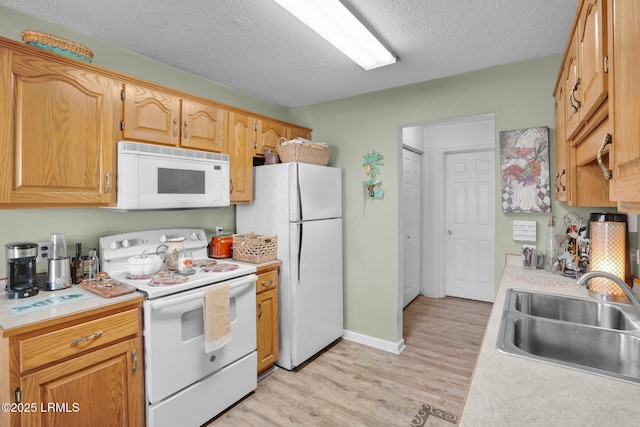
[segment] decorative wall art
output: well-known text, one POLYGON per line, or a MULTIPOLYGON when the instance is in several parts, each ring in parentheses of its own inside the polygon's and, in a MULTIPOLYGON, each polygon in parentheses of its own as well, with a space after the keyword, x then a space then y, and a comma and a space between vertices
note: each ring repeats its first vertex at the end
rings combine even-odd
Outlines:
POLYGON ((549 181, 549 158, 548 127, 536 127, 524 129, 505 131, 500 131, 500 145, 502 196, 502 211, 507 213, 547 212, 551 212, 551 195, 549 181))
POLYGON ((379 167, 384 165, 382 161, 383 155, 374 151, 363 155, 364 161, 363 166, 365 169, 365 173, 370 176, 369 180, 363 182, 363 186, 365 193, 365 197, 374 198, 384 198, 384 191, 381 187, 382 181, 375 178, 381 173, 379 167))

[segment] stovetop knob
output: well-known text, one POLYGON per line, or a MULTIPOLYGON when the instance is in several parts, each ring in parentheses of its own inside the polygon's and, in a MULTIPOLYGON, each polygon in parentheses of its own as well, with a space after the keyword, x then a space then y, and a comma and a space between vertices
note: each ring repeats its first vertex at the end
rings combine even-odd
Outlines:
POLYGON ((131 243, 128 238, 127 240, 126 238, 121 242, 123 243, 121 243, 124 248, 127 248, 131 246, 131 243))
POLYGON ((202 240, 200 235, 194 232, 192 234, 191 232, 190 239, 195 241, 196 240, 202 240))
POLYGON ((167 239, 167 236, 163 234, 164 235, 159 236, 158 240, 162 243, 166 243, 167 239))
POLYGON ((115 250, 119 248, 120 248, 120 242, 113 240, 109 246, 111 249, 115 250))

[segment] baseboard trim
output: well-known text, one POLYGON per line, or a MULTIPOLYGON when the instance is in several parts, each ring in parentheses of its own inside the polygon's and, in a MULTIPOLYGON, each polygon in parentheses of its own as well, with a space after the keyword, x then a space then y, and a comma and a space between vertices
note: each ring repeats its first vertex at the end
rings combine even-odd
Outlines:
POLYGON ((388 341, 362 334, 346 330, 343 333, 342 338, 351 341, 391 353, 396 354, 400 354, 405 348, 405 344, 404 339, 402 339, 396 343, 388 341))

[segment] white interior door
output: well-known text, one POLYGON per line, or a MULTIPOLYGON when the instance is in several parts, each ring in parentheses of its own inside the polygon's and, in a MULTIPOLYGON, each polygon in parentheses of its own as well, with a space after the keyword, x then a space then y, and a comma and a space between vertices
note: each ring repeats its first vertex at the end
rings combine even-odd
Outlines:
POLYGON ((403 307, 407 306, 412 300, 420 294, 421 286, 421 263, 422 255, 421 234, 422 200, 421 196, 422 170, 422 155, 403 148, 403 177, 404 195, 403 199, 404 223, 403 239, 404 243, 404 264, 403 307))
POLYGON ((471 152, 451 153, 445 155, 446 178, 445 205, 446 236, 445 261, 445 283, 446 295, 492 302, 495 296, 495 274, 494 270, 495 236, 495 205, 494 200, 495 188, 494 151, 472 151, 471 152))

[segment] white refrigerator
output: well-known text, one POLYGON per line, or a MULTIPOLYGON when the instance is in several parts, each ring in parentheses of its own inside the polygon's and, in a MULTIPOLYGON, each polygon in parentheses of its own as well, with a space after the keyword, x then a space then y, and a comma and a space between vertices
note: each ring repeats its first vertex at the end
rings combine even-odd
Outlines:
POLYGON ((342 169, 294 162, 254 167, 254 204, 236 206, 236 228, 238 233, 277 234, 277 258, 282 261, 279 280, 279 358, 276 364, 284 369, 292 370, 343 335, 343 272, 342 239, 342 169))

